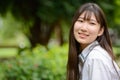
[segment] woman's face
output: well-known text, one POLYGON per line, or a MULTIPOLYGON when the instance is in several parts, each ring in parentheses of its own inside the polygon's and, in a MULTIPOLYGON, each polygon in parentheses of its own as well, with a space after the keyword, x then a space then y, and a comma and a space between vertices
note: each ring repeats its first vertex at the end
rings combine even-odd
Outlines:
POLYGON ((104 30, 100 28, 100 24, 98 23, 94 14, 95 13, 92 13, 90 19, 87 20, 83 17, 85 16, 85 12, 83 12, 79 17, 77 21, 75 22, 74 27, 74 35, 77 42, 80 43, 81 48, 83 49, 88 45, 94 41, 95 41, 97 37, 102 35, 104 30))

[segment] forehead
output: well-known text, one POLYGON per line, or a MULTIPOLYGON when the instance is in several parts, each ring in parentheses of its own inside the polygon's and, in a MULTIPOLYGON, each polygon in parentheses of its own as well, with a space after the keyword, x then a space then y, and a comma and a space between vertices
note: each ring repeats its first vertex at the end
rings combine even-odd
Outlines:
POLYGON ((87 11, 83 12, 82 14, 80 14, 79 18, 83 18, 85 20, 94 20, 98 22, 96 18, 94 13, 89 11, 87 11))

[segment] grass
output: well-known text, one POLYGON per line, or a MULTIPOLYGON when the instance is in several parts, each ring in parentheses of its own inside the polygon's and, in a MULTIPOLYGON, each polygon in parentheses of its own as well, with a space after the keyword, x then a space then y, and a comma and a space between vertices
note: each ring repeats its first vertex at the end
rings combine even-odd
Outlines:
MULTIPOLYGON (((0 58, 7 58, 16 56, 18 53, 18 49, 16 48, 0 48, 0 58)), ((115 47, 114 45, 113 50, 113 51, 116 56, 116 57, 120 57, 120 47, 115 47)))
POLYGON ((18 51, 16 48, 0 48, 0 58, 6 58, 13 57, 17 55, 18 51))
MULTIPOLYGON (((18 53, 18 49, 16 48, 0 48, 0 59, 4 58, 8 58, 15 57, 18 53)), ((120 67, 120 47, 115 47, 114 45, 113 50, 113 51, 116 57, 116 61, 120 67)))

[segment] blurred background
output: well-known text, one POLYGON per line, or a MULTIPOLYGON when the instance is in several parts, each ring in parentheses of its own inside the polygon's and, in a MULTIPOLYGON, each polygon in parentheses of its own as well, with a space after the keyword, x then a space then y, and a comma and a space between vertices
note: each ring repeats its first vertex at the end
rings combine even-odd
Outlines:
POLYGON ((106 15, 108 23, 109 28, 109 32, 112 40, 113 48, 117 63, 120 66, 120 35, 120 0, 0 0, 0 80, 65 80, 66 78, 66 68, 67 60, 68 48, 68 44, 69 30, 71 26, 72 18, 75 12, 79 7, 82 4, 86 2, 94 2, 100 5, 100 6, 104 11, 106 15))

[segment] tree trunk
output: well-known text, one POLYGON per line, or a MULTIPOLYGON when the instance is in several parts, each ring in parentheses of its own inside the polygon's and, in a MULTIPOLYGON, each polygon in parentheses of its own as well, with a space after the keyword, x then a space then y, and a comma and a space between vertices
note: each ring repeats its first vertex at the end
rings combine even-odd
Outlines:
POLYGON ((61 45, 64 43, 63 36, 62 28, 60 22, 60 20, 55 27, 55 33, 58 44, 61 45))
POLYGON ((52 32, 54 28, 53 24, 52 26, 50 26, 47 24, 41 22, 40 18, 36 18, 35 21, 35 22, 31 28, 30 29, 31 36, 30 34, 29 38, 31 45, 32 48, 36 46, 36 44, 40 44, 46 46, 48 43, 52 32))
POLYGON ((36 44, 40 44, 46 46, 48 43, 52 33, 55 27, 56 27, 56 32, 55 33, 57 37, 57 39, 60 45, 64 44, 63 43, 63 40, 62 29, 59 21, 57 21, 51 25, 49 25, 46 23, 42 23, 40 19, 40 18, 37 17, 35 20, 35 22, 31 28, 30 27, 30 31, 31 35, 29 36, 28 37, 30 41, 31 45, 31 49, 32 48, 36 46, 36 44))
POLYGON ((40 41, 40 37, 39 39, 40 33, 40 29, 41 25, 40 27, 41 22, 40 18, 36 18, 35 21, 35 22, 31 28, 30 29, 30 33, 31 33, 29 37, 30 43, 31 43, 31 47, 35 47, 37 43, 41 42, 40 41))

